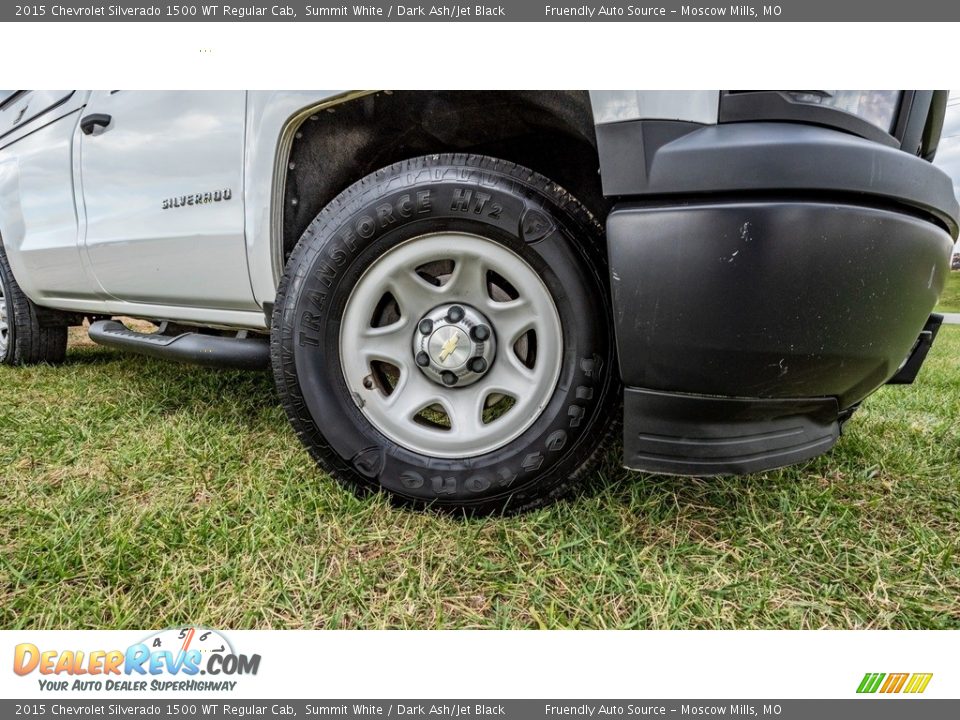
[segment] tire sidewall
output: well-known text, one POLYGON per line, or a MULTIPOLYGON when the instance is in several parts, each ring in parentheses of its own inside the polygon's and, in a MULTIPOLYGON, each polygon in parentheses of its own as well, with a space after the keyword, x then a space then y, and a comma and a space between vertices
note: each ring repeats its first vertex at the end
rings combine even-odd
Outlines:
POLYGON ((611 339, 608 332, 603 272, 582 253, 583 232, 598 230, 567 212, 549 197, 513 175, 487 168, 434 164, 412 170, 393 166, 321 213, 303 237, 290 261, 289 284, 278 307, 281 350, 294 363, 295 375, 283 374, 300 422, 320 444, 335 452, 367 485, 383 487, 397 497, 414 501, 467 506, 519 495, 550 477, 555 484, 576 470, 584 459, 580 446, 592 447, 588 437, 596 432, 597 418, 610 394, 611 339), (353 287, 372 262, 401 242, 436 232, 468 232, 494 240, 516 253, 540 275, 554 299, 564 336, 560 376, 550 401, 540 415, 519 437, 495 451, 467 458, 434 458, 400 447, 375 428, 352 400, 340 366, 340 321, 353 287))

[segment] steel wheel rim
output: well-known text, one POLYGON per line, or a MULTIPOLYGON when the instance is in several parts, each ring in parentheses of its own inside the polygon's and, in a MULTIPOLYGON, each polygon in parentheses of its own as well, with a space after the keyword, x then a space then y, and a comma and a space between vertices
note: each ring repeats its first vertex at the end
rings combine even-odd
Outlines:
POLYGON ((405 449, 434 457, 453 458, 486 454, 509 444, 533 424, 549 403, 561 373, 562 331, 558 310, 546 285, 533 268, 515 252, 490 239, 466 233, 442 232, 415 237, 383 253, 361 276, 347 300, 340 329, 339 346, 344 381, 357 407, 378 431, 405 449), (458 303, 487 319, 496 337, 495 356, 484 374, 464 387, 445 387, 431 379, 417 364, 412 347, 421 320, 439 307, 458 303), (437 286, 418 273, 418 268, 446 264, 452 268, 437 286), (395 318, 384 326, 376 323, 378 310, 388 295, 395 301, 395 318), (378 369, 385 365, 397 371, 390 386, 390 373, 378 369))
POLYGON ((7 307, 7 301, 5 287, 1 276, 0 279, 0 358, 5 357, 9 341, 9 321, 7 307))

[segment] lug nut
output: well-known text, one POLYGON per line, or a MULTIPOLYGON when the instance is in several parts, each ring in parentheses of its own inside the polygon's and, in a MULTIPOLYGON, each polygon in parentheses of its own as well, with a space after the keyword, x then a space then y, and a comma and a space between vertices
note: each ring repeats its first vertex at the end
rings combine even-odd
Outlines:
POLYGON ((446 317, 449 322, 455 323, 460 322, 463 318, 465 314, 463 308, 457 305, 453 305, 449 309, 446 317))
POLYGON ((488 327, 484 325, 477 325, 472 328, 470 333, 473 340, 480 342, 486 341, 490 336, 490 331, 488 327))
POLYGON ((429 355, 425 351, 421 351, 416 354, 415 360, 416 364, 421 367, 425 367, 429 365, 430 361, 429 355))
POLYGON ((448 386, 452 386, 456 384, 458 380, 457 376, 453 372, 449 371, 444 371, 441 376, 443 383, 448 386))
POLYGON ((487 368, 487 364, 486 360, 482 357, 476 357, 471 360, 469 366, 470 370, 476 373, 481 373, 485 372, 487 368))
POLYGON ((432 320, 428 319, 424 319, 419 322, 418 328, 419 332, 423 335, 428 335, 432 332, 433 328, 433 324, 432 320))

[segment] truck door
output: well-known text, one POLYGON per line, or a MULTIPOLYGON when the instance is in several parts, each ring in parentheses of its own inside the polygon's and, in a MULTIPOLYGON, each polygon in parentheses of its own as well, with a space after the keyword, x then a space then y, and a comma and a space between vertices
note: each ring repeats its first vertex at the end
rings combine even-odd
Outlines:
POLYGON ((84 264, 78 241, 78 221, 74 190, 74 154, 78 122, 87 94, 81 91, 61 90, 9 92, 0 104, 0 230, 9 261, 22 289, 35 302, 56 305, 96 302, 103 296, 84 264))
POLYGON ((256 309, 249 279, 244 236, 243 175, 246 92, 238 91, 94 91, 81 118, 81 180, 86 219, 84 246, 92 269, 104 290, 115 298, 132 303, 240 310, 256 309))

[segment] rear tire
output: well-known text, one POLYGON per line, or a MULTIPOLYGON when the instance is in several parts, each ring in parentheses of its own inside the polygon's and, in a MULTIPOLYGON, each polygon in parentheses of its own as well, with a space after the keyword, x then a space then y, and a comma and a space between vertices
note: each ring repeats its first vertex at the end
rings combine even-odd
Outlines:
POLYGON ((272 322, 271 357, 281 401, 296 432, 318 464, 355 491, 385 490, 397 502, 479 514, 529 509, 549 503, 569 491, 602 460, 619 427, 619 384, 610 319, 602 228, 579 202, 548 179, 514 164, 482 156, 444 155, 416 158, 378 171, 350 187, 322 210, 293 250, 280 285, 272 322))
POLYGON ((67 344, 67 326, 63 324, 51 324, 42 321, 43 309, 35 305, 24 295, 12 274, 4 248, 0 242, 0 364, 21 366, 42 363, 61 363, 65 360, 67 344))

